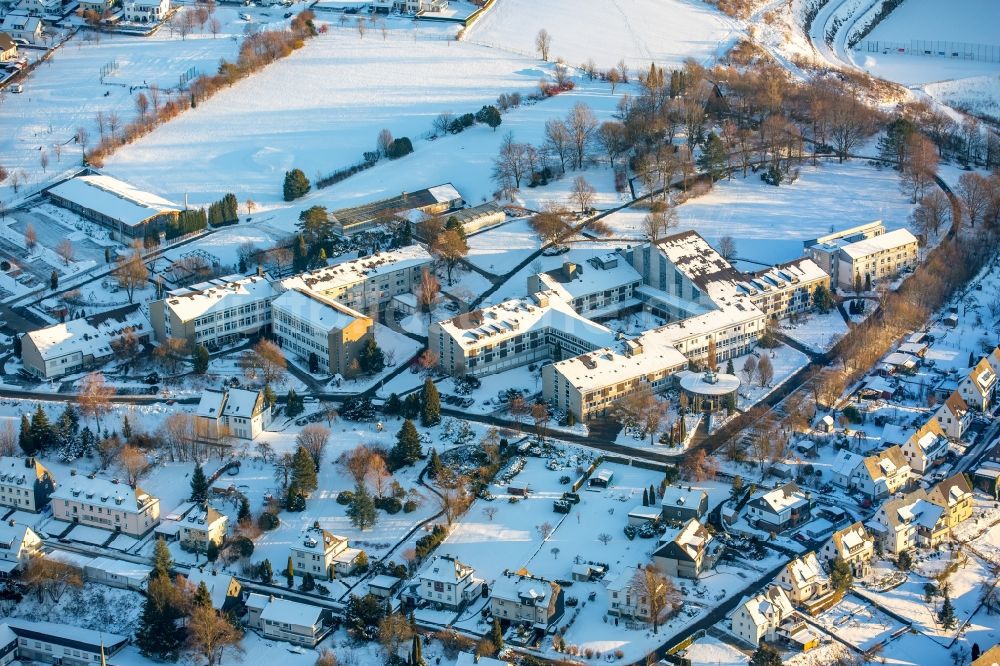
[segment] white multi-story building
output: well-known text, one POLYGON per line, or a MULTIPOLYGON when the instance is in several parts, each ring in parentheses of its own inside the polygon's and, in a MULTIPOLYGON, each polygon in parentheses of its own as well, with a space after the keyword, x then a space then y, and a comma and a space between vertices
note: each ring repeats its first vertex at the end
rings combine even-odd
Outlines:
POLYGON ((54 478, 48 470, 33 457, 23 458, 0 456, 0 505, 23 511, 39 512, 47 505, 56 485, 54 478))
POLYGON ((931 418, 927 423, 916 431, 902 444, 901 449, 912 471, 924 475, 945 456, 948 450, 948 440, 936 418, 931 418))
POLYGON ((271 300, 277 295, 268 275, 259 274, 247 277, 232 275, 168 292, 165 298, 150 304, 150 318, 158 341, 162 342, 169 338, 182 338, 192 345, 199 344, 211 348, 222 346, 269 328, 271 321, 271 300))
POLYGON ((320 372, 349 376, 361 370, 356 361, 365 345, 374 334, 372 319, 323 295, 294 288, 284 292, 272 302, 273 333, 279 345, 304 363, 311 365, 314 360, 320 372))
POLYGON ((537 631, 544 632, 561 618, 564 612, 564 594, 562 588, 557 584, 542 578, 507 571, 496 579, 491 590, 490 609, 494 617, 498 618, 502 624, 526 623, 537 631))
POLYGON ((633 294, 642 282, 641 275, 617 252, 611 252, 591 258, 583 265, 567 261, 559 268, 528 276, 528 293, 549 292, 567 302, 579 314, 593 318, 617 316, 620 312, 639 305, 633 294))
POLYGON ((751 645, 757 646, 761 640, 774 641, 778 636, 778 630, 782 623, 792 616, 794 612, 792 605, 785 592, 781 587, 772 585, 762 592, 744 601, 729 615, 731 632, 751 645))
POLYGON ((70 477, 52 493, 51 500, 53 515, 57 520, 88 525, 107 530, 117 531, 136 537, 143 536, 159 523, 160 500, 138 487, 133 488, 125 484, 71 473, 70 477))
POLYGON ((458 608, 481 595, 483 581, 475 577, 474 568, 464 564, 454 557, 445 555, 434 557, 418 576, 417 594, 421 599, 453 609, 458 608))
POLYGON ((797 604, 802 604, 815 598, 824 596, 832 590, 830 578, 823 569, 815 553, 809 552, 790 561, 778 575, 777 584, 786 590, 791 601, 797 604))
POLYGON ((811 499, 793 481, 784 485, 763 493, 751 499, 747 504, 747 519, 750 524, 762 529, 778 531, 800 524, 811 516, 811 499))
POLYGON ((897 445, 893 445, 882 451, 866 457, 854 472, 852 478, 853 486, 859 490, 870 499, 874 500, 886 497, 904 489, 911 479, 911 468, 901 448, 897 445))
POLYGON ((956 440, 960 440, 973 420, 973 413, 956 388, 940 406, 935 413, 934 417, 945 434, 950 438, 956 440))
POLYGON ((985 356, 959 381, 958 391, 967 404, 982 412, 987 412, 992 408, 994 397, 998 383, 998 376, 988 360, 985 356))
POLYGON ((334 300, 351 309, 373 317, 398 294, 412 293, 419 286, 424 268, 430 269, 433 259, 429 252, 418 244, 336 264, 281 280, 279 290, 284 291, 295 289, 306 292, 313 292, 334 300))
POLYGON ((356 548, 350 548, 346 537, 335 535, 326 530, 313 530, 305 535, 300 543, 291 546, 291 554, 295 573, 300 574, 310 573, 313 577, 323 579, 333 579, 337 574, 344 575, 350 574, 354 569, 362 551, 356 548))
POLYGON ((146 24, 151 23, 157 23, 163 20, 169 12, 170 8, 170 0, 126 0, 123 6, 125 20, 129 22, 146 24))

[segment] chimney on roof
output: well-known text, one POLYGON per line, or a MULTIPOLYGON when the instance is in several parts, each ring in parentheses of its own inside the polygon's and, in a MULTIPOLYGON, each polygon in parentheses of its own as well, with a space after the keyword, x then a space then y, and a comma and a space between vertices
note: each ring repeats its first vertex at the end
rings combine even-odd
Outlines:
POLYGON ((10 519, 8 522, 8 523, 10 527, 14 527, 16 523, 15 519, 10 519))
POLYGON ((579 268, 577 264, 573 262, 569 261, 565 261, 562 268, 564 276, 567 281, 572 281, 578 276, 579 268))

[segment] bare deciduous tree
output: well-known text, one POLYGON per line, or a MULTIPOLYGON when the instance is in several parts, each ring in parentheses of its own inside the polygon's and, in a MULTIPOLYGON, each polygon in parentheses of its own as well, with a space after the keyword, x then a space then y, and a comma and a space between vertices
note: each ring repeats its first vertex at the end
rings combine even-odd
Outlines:
POLYGON ((331 433, 330 429, 320 424, 311 424, 304 427, 296 437, 296 441, 297 445, 302 447, 310 454, 318 471, 321 464, 331 433))
POLYGON ((246 378, 250 380, 260 379, 263 384, 269 385, 283 378, 286 374, 287 362, 283 353, 276 343, 262 338, 252 349, 245 352, 239 357, 239 364, 246 378))
POLYGON ((189 652, 202 658, 208 666, 216 666, 221 662, 224 651, 229 648, 237 654, 243 654, 242 641, 242 632, 233 625, 227 618, 215 610, 212 606, 195 605, 187 619, 186 626, 187 630, 186 647, 189 652))
POLYGON ((116 262, 116 268, 112 275, 119 287, 125 290, 129 303, 132 303, 135 291, 146 283, 148 276, 148 270, 139 251, 135 250, 129 255, 119 257, 116 262))
POLYGON ((596 189, 582 176, 577 176, 574 180, 573 186, 571 192, 571 198, 577 206, 581 213, 585 213, 590 210, 596 196, 596 189))
POLYGON ((62 259, 67 266, 73 261, 75 252, 73 243, 67 239, 63 239, 56 247, 56 252, 62 259))
POLYGON ((128 485, 135 486, 140 478, 147 473, 150 467, 149 461, 145 453, 136 447, 132 446, 125 446, 119 453, 117 457, 116 465, 125 477, 128 485))
POLYGON ((35 247, 37 246, 37 233, 32 224, 28 223, 24 231, 23 235, 26 247, 29 253, 33 252, 35 247))
POLYGON ((536 49, 543 61, 548 61, 552 42, 552 36, 543 28, 536 33, 535 44, 536 49))
POLYGON ((732 236, 726 235, 719 239, 719 254, 728 261, 731 261, 736 258, 736 246, 735 241, 732 236))
POLYGON ((94 372, 85 376, 80 383, 78 402, 81 413, 96 420, 97 433, 101 431, 101 417, 109 411, 111 407, 110 397, 115 394, 115 388, 106 384, 103 374, 94 372))
POLYGON ((421 280, 417 288, 416 298, 419 306, 422 312, 426 313, 428 320, 428 327, 430 324, 434 307, 438 301, 440 290, 440 283, 437 277, 429 270, 425 267, 422 272, 421 280))
POLYGON ((769 385, 773 379, 774 375, 774 370, 773 365, 770 359, 767 355, 762 355, 757 364, 756 372, 759 384, 761 387, 765 387, 769 385))

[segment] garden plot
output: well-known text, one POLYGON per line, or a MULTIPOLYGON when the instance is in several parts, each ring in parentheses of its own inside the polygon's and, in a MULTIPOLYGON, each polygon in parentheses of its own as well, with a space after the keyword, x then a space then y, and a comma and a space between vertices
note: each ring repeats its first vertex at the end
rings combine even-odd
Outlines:
POLYGON ((820 353, 828 351, 845 335, 848 329, 847 324, 838 309, 834 308, 830 312, 823 314, 816 312, 800 315, 794 324, 789 320, 785 320, 780 323, 780 328, 783 334, 812 350, 820 353))
MULTIPOLYGON (((135 97, 144 90, 130 88, 154 83, 160 87, 165 100, 168 91, 177 89, 181 75, 193 69, 200 73, 214 73, 221 58, 234 58, 238 48, 236 39, 244 27, 236 9, 219 7, 215 12, 223 27, 217 39, 207 30, 191 33, 185 40, 165 28, 149 37, 101 34, 99 41, 86 39, 95 33, 82 31, 53 53, 52 57, 25 80, 23 94, 6 96, 0 120, 0 162, 12 173, 16 170, 24 172, 24 181, 32 186, 41 182, 55 180, 60 174, 79 169, 81 146, 73 141, 79 128, 84 128, 90 137, 90 145, 95 144, 101 135, 96 122, 96 113, 117 114, 123 123, 137 116, 135 97), (41 154, 47 155, 49 163, 45 170, 41 164, 41 154), (101 74, 104 67, 111 69, 102 84, 101 74)), ((11 179, 0 185, 0 197, 9 199, 13 193, 11 179)))
MULTIPOLYGON (((540 248, 542 243, 538 235, 532 230, 529 220, 525 218, 512 221, 471 237, 468 241, 469 247, 468 261, 480 269, 495 275, 501 275, 510 270, 540 248)), ((526 283, 521 287, 526 290, 526 283)))
POLYGON ((875 608, 871 603, 853 595, 847 595, 839 603, 816 618, 817 623, 829 632, 844 641, 866 651, 889 639, 893 633, 902 628, 903 624, 875 608))
MULTIPOLYGON (((691 200, 678 207, 678 230, 694 229, 714 245, 725 235, 734 237, 738 258, 767 265, 790 260, 803 256, 803 241, 823 235, 831 230, 880 219, 890 230, 906 226, 913 206, 900 190, 897 172, 890 170, 877 170, 858 160, 840 164, 832 160, 825 160, 815 167, 803 164, 800 177, 795 183, 774 187, 766 184, 751 172, 745 180, 737 172, 732 179, 718 182, 709 194, 691 200)), ((635 238, 642 217, 636 212, 610 214, 604 221, 619 235, 635 238)))
POLYGON ((748 658, 744 653, 714 637, 706 635, 693 643, 680 654, 689 660, 692 666, 745 666, 748 662, 748 658))
POLYGON ((745 410, 758 403, 796 372, 807 365, 809 361, 808 357, 803 353, 785 345, 781 345, 773 349, 759 348, 750 354, 732 359, 734 368, 742 383, 738 392, 738 409, 745 410), (747 358, 752 355, 757 360, 766 355, 769 359, 774 369, 774 375, 772 380, 763 387, 756 376, 749 382, 746 375, 742 370, 747 358))
POLYGON ((633 71, 649 67, 651 61, 661 65, 679 66, 688 57, 707 64, 726 50, 726 46, 734 39, 738 24, 710 6, 687 0, 617 0, 609 4, 591 0, 551 0, 542 5, 525 0, 500 0, 469 30, 466 39, 528 54, 536 54, 535 39, 539 29, 546 29, 552 36, 551 58, 561 57, 576 65, 592 58, 600 68, 608 69, 623 59, 633 71))

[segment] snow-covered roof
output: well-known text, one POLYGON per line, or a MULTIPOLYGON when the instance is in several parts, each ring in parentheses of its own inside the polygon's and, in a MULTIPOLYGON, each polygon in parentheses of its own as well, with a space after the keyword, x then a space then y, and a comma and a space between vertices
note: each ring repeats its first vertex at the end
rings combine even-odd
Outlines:
POLYGON ((735 284, 743 280, 743 274, 734 268, 703 238, 696 231, 685 231, 657 241, 656 246, 672 264, 714 301, 725 296, 733 296, 737 293, 735 284))
POLYGON ((735 613, 744 608, 756 626, 764 626, 770 623, 776 625, 784 618, 793 612, 792 605, 785 592, 780 586, 772 585, 757 595, 747 598, 736 608, 735 613))
POLYGON ((190 321, 206 315, 236 307, 273 298, 274 290, 270 277, 266 274, 245 277, 235 274, 186 287, 169 291, 164 299, 166 307, 170 310, 182 321, 190 321))
POLYGON ((837 454, 832 465, 832 473, 846 477, 850 477, 853 473, 863 462, 863 457, 845 449, 841 449, 837 454))
POLYGON ((538 274, 539 280, 550 290, 570 301, 631 284, 636 285, 642 282, 642 277, 625 258, 612 253, 610 258, 607 253, 599 257, 594 257, 582 264, 566 262, 559 268, 538 274))
POLYGON ((680 528, 668 528, 659 541, 661 546, 654 552, 654 556, 681 558, 691 561, 696 561, 701 554, 712 540, 710 533, 698 520, 692 518, 680 528))
POLYGON ((233 388, 221 390, 207 389, 203 390, 199 404, 195 412, 197 416, 216 419, 220 416, 231 416, 248 417, 253 416, 255 407, 263 391, 233 388))
POLYGON ((543 292, 531 298, 513 299, 485 308, 464 314, 439 322, 441 329, 464 348, 473 348, 487 342, 493 344, 512 337, 546 329, 553 329, 569 334, 598 348, 612 344, 616 336, 609 329, 578 314, 566 303, 557 298, 545 298, 550 292, 543 292))
POLYGON ((738 376, 723 373, 682 371, 677 373, 681 387, 686 391, 700 395, 720 396, 735 392, 739 387, 741 382, 738 376))
POLYGON ((690 507, 695 509, 699 508, 703 499, 707 497, 707 492, 702 489, 694 489, 690 487, 672 486, 667 486, 662 493, 661 507, 690 507))
POLYGON ((403 580, 397 577, 384 574, 380 574, 375 576, 368 582, 369 588, 373 587, 378 589, 391 590, 403 580))
POLYGON ((180 207, 173 203, 156 195, 142 191, 127 183, 104 175, 86 175, 70 179, 51 188, 49 193, 101 214, 129 226, 137 226, 157 215, 168 212, 180 212, 180 207))
POLYGON ((323 268, 293 276, 281 281, 281 287, 286 290, 298 288, 302 290, 322 293, 342 289, 366 280, 371 280, 388 273, 429 264, 433 260, 428 251, 421 246, 416 244, 405 247, 339 263, 323 268))
POLYGON ((328 551, 336 548, 342 544, 347 545, 347 538, 342 536, 336 535, 326 530, 320 530, 310 529, 302 538, 300 542, 296 543, 291 546, 293 550, 312 552, 320 554, 324 554, 328 551))
POLYGON ((446 583, 457 584, 467 579, 473 575, 474 571, 473 567, 464 564, 454 557, 446 555, 435 556, 419 576, 421 580, 446 583))
POLYGON ((883 363, 894 366, 911 367, 916 364, 917 360, 913 355, 898 351, 889 354, 883 359, 883 363))
POLYGON ((906 245, 917 243, 917 239, 908 229, 898 229, 883 234, 856 241, 845 245, 841 247, 841 252, 854 259, 862 258, 877 253, 902 247, 906 245))
POLYGON ((261 613, 261 620, 278 623, 310 627, 320 624, 324 609, 313 605, 277 598, 270 601, 263 609, 261 613))
POLYGON ((787 509, 791 508, 793 509, 808 504, 808 500, 805 495, 793 481, 765 493, 751 500, 751 503, 761 507, 767 507, 773 514, 778 514, 787 509))
POLYGON ((836 532, 830 537, 838 556, 846 560, 850 551, 866 543, 873 543, 873 541, 860 521, 855 523, 836 532))
POLYGON ((450 183, 446 183, 441 185, 435 186, 428 188, 428 191, 437 203, 449 203, 462 198, 457 189, 450 183))
POLYGON ((491 591, 491 597, 511 601, 522 605, 547 606, 553 595, 553 584, 547 580, 531 576, 524 576, 514 573, 508 573, 497 578, 491 591))
POLYGON ((356 311, 318 293, 310 292, 296 288, 284 292, 272 302, 272 306, 276 312, 280 310, 295 318, 306 322, 320 332, 327 333, 344 329, 359 319, 369 319, 356 311))
POLYGON ((828 274, 811 259, 807 258, 800 258, 795 260, 773 266, 751 274, 746 274, 744 279, 737 283, 738 293, 753 296, 796 287, 798 285, 806 284, 829 278, 828 274))
POLYGON ((110 358, 114 353, 111 347, 111 342, 117 340, 130 331, 138 337, 149 334, 150 330, 149 322, 140 310, 140 305, 137 303, 89 317, 71 320, 26 333, 26 337, 37 350, 43 361, 54 359, 77 353, 97 359, 110 358))
POLYGON ((152 567, 148 565, 122 560, 115 558, 101 556, 92 559, 84 565, 86 569, 98 570, 114 576, 126 578, 136 582, 142 582, 146 580, 152 571, 152 567))
POLYGON ((139 487, 133 488, 126 484, 114 482, 99 478, 92 478, 77 474, 69 477, 52 493, 51 498, 96 505, 114 506, 118 510, 137 512, 152 502, 160 501, 139 487))
POLYGON ((814 552, 810 552, 802 556, 794 559, 786 565, 786 572, 792 585, 797 587, 809 584, 815 581, 825 580, 827 577, 822 568, 814 552))
POLYGON ((51 476, 47 469, 34 458, 28 458, 9 456, 2 456, 0 460, 0 483, 16 485, 24 485, 42 479, 47 475, 51 476))
POLYGON ((4 551, 10 556, 18 559, 24 542, 27 539, 36 540, 37 536, 29 526, 16 523, 12 525, 7 521, 0 523, 0 557, 4 551))
POLYGON ((645 334, 634 341, 627 340, 613 346, 609 346, 555 363, 554 367, 571 384, 582 391, 601 387, 663 370, 675 371, 687 367, 687 358, 673 346, 665 343, 661 337, 645 334))
POLYGON ((73 646, 79 648, 85 648, 90 652, 98 652, 103 644, 107 654, 115 651, 128 642, 129 638, 102 630, 100 631, 86 629, 69 625, 49 622, 9 617, 2 620, 18 636, 34 637, 56 644, 73 646))
POLYGON ((477 656, 471 653, 465 652, 461 652, 458 656, 455 666, 511 666, 511 662, 504 661, 486 656, 477 656))
POLYGON ((205 389, 202 393, 201 398, 195 412, 196 416, 216 419, 221 415, 226 399, 226 392, 212 389, 205 389))
POLYGON ((901 449, 898 445, 893 445, 864 459, 864 467, 870 479, 874 482, 909 470, 909 466, 901 449))
POLYGON ((983 357, 979 361, 969 372, 967 378, 967 382, 971 382, 981 393, 985 394, 993 390, 993 387, 996 383, 997 376, 988 362, 987 358, 983 357))
POLYGON ((229 595, 230 587, 233 581, 233 576, 212 571, 201 571, 195 567, 183 574, 195 589, 203 582, 204 582, 211 598, 213 608, 218 609, 222 609, 229 595))

